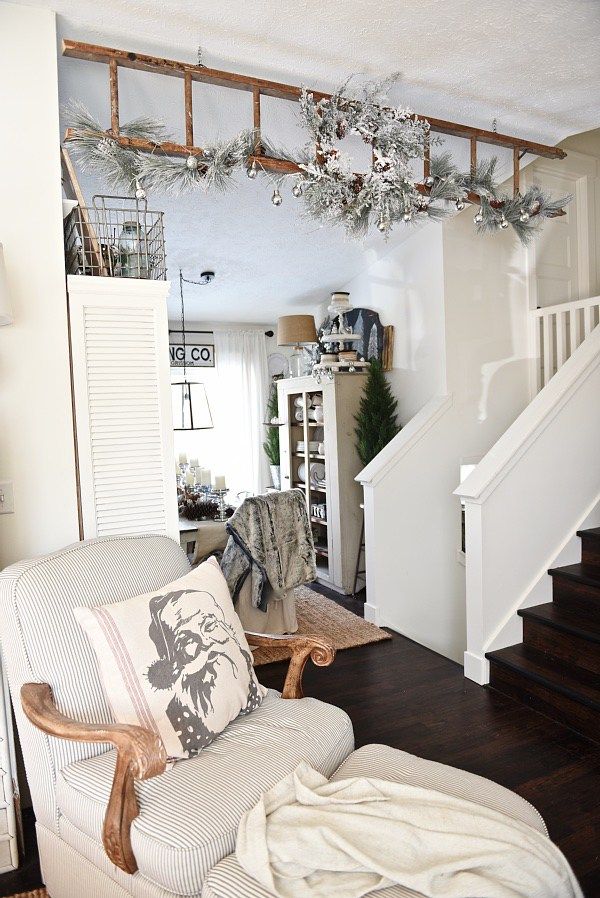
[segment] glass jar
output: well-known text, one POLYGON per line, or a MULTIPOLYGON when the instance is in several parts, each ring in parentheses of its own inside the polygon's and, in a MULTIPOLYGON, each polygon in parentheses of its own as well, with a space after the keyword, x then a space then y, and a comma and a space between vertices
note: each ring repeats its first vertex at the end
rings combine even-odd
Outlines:
POLYGON ((148 246, 146 233, 140 225, 139 221, 131 220, 124 222, 119 238, 120 276, 124 277, 148 279, 149 275, 148 246))

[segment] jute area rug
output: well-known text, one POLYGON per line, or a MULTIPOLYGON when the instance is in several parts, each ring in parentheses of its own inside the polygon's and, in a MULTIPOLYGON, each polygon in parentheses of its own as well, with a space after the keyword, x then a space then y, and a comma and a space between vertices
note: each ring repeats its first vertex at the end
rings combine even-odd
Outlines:
MULTIPOLYGON (((390 635, 374 624, 361 618, 327 598, 307 587, 301 586, 296 589, 298 630, 296 635, 314 635, 319 636, 330 642, 337 650, 341 650, 390 639, 390 635)), ((283 647, 259 647, 253 652, 255 666, 291 658, 291 651, 283 647)))
POLYGON ((9 897, 11 898, 49 898, 47 891, 44 889, 37 889, 37 890, 21 893, 9 897))

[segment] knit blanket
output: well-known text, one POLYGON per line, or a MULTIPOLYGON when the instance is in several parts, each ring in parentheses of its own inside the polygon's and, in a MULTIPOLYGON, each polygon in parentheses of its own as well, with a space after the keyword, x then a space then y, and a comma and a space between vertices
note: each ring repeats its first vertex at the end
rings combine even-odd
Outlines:
POLYGON ((268 582, 276 594, 281 593, 315 579, 317 574, 313 539, 304 496, 298 489, 261 495, 246 499, 229 520, 227 526, 229 538, 220 564, 235 603, 246 577, 251 576, 251 599, 254 606, 265 612, 268 600, 265 588, 268 582))
POLYGON ((528 825, 499 812, 436 790, 375 778, 357 777, 330 782, 305 762, 265 794, 254 808, 246 813, 239 824, 236 853, 243 870, 278 898, 360 898, 375 890, 398 884, 428 898, 584 898, 575 876, 560 850, 544 835, 528 825))

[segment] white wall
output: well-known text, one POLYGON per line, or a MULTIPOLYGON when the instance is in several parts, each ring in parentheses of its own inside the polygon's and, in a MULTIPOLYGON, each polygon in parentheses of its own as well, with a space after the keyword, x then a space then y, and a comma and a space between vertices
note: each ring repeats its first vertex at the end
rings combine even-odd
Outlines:
MULTIPOLYGON (((394 344, 393 369, 388 376, 393 390, 399 401, 399 418, 405 424, 434 394, 445 390, 445 352, 443 304, 444 300, 442 227, 430 224, 417 230, 403 243, 389 250, 384 243, 378 251, 370 251, 373 257, 368 265, 361 273, 339 288, 350 292, 350 303, 356 307, 364 307, 378 311, 383 325, 394 325, 394 344)), ((327 301, 321 309, 321 320, 326 314, 327 301)))
POLYGON ((460 504, 453 492, 459 482, 460 464, 478 461, 529 402, 530 365, 527 323, 526 254, 511 233, 500 233, 489 239, 475 236, 470 207, 439 228, 430 225, 402 246, 392 268, 400 279, 410 266, 414 282, 407 288, 401 281, 384 294, 372 269, 365 275, 364 288, 369 283, 372 298, 384 297, 380 309, 384 322, 396 325, 400 346, 427 347, 412 367, 405 362, 411 355, 400 356, 402 365, 394 377, 403 411, 432 400, 420 414, 416 433, 409 425, 388 448, 399 460, 383 474, 376 460, 359 476, 365 485, 367 549, 367 611, 372 618, 461 663, 466 643, 464 567, 460 555, 460 504), (423 306, 421 317, 411 314, 411 299, 423 306))
POLYGON ((458 448, 463 461, 480 458, 515 419, 529 401, 530 356, 526 270, 527 264, 526 252, 510 230, 486 237, 477 236, 474 231, 472 206, 443 225, 446 357, 448 391, 453 393, 459 438, 458 448))
POLYGON ((78 526, 68 350, 65 278, 63 256, 55 20, 53 12, 3 2, 0 8, 0 113, 4 134, 0 146, 0 241, 3 245, 16 323, 0 329, 0 478, 14 481, 15 514, 0 516, 0 567, 22 558, 56 549, 78 538, 78 526))

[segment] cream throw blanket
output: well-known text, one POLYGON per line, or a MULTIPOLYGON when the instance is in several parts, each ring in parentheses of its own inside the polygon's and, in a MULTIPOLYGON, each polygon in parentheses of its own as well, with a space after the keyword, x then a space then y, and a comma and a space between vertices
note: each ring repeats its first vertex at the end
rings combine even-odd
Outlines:
POLYGON ((400 884, 430 898, 581 898, 584 896, 564 856, 550 840, 526 824, 474 803, 430 789, 373 778, 359 777, 330 782, 304 762, 298 768, 265 794, 256 806, 244 815, 239 825, 236 853, 242 868, 274 895, 283 898, 357 898, 394 884, 400 884))

